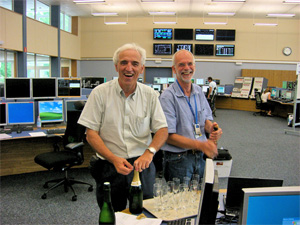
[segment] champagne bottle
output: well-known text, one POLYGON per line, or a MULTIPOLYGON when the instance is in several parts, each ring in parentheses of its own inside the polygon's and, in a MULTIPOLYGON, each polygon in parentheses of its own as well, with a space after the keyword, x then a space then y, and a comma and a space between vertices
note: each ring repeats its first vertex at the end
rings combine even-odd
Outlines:
POLYGON ((115 225, 115 221, 116 221, 114 212, 111 201, 111 191, 110 182, 105 182, 103 187, 104 197, 103 205, 102 206, 99 217, 99 224, 104 225, 115 225))
POLYGON ((133 214, 138 214, 142 213, 143 207, 143 193, 141 183, 139 176, 139 172, 135 170, 134 171, 134 175, 129 192, 129 211, 133 214))

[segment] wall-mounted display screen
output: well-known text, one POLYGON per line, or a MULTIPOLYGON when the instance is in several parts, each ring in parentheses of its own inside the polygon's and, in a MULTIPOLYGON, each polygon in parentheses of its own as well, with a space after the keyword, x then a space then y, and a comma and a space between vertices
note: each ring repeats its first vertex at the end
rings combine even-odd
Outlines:
POLYGON ((81 79, 79 78, 57 78, 57 97, 81 97, 81 79))
POLYGON ((214 45, 210 44, 195 44, 195 55, 209 56, 213 56, 214 54, 214 45))
POLYGON ((202 41, 213 41, 214 39, 214 29, 195 29, 195 40, 202 41))
POLYGON ((174 40, 193 40, 193 29, 174 29, 174 40))
POLYGON ((5 81, 5 98, 10 99, 27 99, 31 98, 31 80, 28 78, 6 78, 5 81))
POLYGON ((191 44, 174 44, 174 53, 182 49, 189 50, 187 51, 193 52, 193 45, 191 44))
POLYGON ((218 29, 217 29, 216 32, 216 40, 219 41, 235 41, 235 30, 218 29))
MULTIPOLYGON (((100 84, 105 83, 106 81, 106 77, 84 77, 80 78, 82 79, 82 88, 87 88, 92 89, 99 85, 100 84)), ((118 78, 117 76, 116 79, 118 78)))
POLYGON ((8 102, 7 105, 7 123, 10 125, 16 124, 14 125, 23 124, 34 124, 35 122, 35 111, 34 102, 8 102))
POLYGON ((32 78, 32 97, 35 98, 55 98, 56 96, 56 78, 32 78))
POLYGON ((171 40, 173 36, 173 29, 171 28, 154 28, 153 31, 153 39, 162 40, 171 40))
POLYGON ((54 101, 39 101, 38 104, 38 110, 40 119, 42 123, 61 122, 65 121, 64 120, 63 101, 64 100, 56 100, 54 101))
POLYGON ((235 49, 235 45, 216 45, 216 56, 234 56, 235 49))
POLYGON ((6 103, 0 103, 0 126, 2 126, 7 125, 6 110, 6 103))
POLYGON ((172 55, 172 44, 162 44, 154 43, 153 46, 153 54, 156 55, 172 55))

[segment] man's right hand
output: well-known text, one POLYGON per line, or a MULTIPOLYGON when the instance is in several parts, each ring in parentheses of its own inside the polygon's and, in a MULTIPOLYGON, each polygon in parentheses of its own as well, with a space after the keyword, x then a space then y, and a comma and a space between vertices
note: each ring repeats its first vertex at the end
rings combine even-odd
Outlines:
POLYGON ((118 173, 123 175, 127 175, 135 168, 125 159, 120 157, 116 157, 113 161, 114 162, 112 162, 118 173))
POLYGON ((217 157, 218 153, 217 146, 214 142, 215 141, 209 140, 208 140, 204 142, 201 142, 201 148, 200 148, 204 154, 208 157, 212 159, 216 157, 217 157))

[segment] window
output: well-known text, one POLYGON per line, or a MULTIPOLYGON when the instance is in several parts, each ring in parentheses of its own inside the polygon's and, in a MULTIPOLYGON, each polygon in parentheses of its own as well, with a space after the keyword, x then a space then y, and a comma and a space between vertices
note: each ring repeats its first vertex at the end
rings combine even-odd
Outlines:
POLYGON ((10 51, 4 50, 0 50, 0 83, 4 82, 5 78, 8 77, 8 78, 16 76, 15 75, 15 57, 15 53, 10 51))
POLYGON ((5 1, 0 1, 0 7, 6 8, 7 9, 12 10, 12 0, 3 0, 5 1))
POLYGON ((27 55, 27 77, 30 78, 38 77, 39 78, 45 78, 50 77, 50 57, 45 55, 41 55, 29 53, 27 55))
POLYGON ((44 23, 49 24, 50 24, 50 7, 47 5, 37 0, 27 0, 26 5, 26 16, 37 20, 44 23))
POLYGON ((72 73, 71 72, 71 60, 69 59, 63 59, 62 57, 61 62, 61 77, 70 77, 72 73))
POLYGON ((60 14, 60 29, 68 32, 71 32, 71 16, 68 15, 62 12, 60 14))

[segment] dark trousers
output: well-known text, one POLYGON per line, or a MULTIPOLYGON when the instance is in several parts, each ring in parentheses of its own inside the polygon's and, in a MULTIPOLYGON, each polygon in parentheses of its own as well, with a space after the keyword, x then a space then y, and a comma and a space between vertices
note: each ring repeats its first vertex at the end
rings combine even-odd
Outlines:
MULTIPOLYGON (((95 156, 93 156, 90 161, 90 166, 91 174, 96 182, 96 195, 98 204, 101 210, 103 202, 103 186, 104 182, 110 182, 111 186, 111 198, 113 207, 115 212, 120 211, 126 209, 127 201, 129 194, 129 190, 133 177, 133 171, 127 176, 119 174, 116 170, 113 164, 105 160, 102 160, 95 156)), ((152 161, 149 168, 144 170, 140 173, 140 179, 142 184, 143 194, 144 199, 153 198, 153 184, 155 183, 155 179, 156 169, 152 161)), ((133 165, 133 163, 138 157, 132 158, 126 160, 133 165)))

